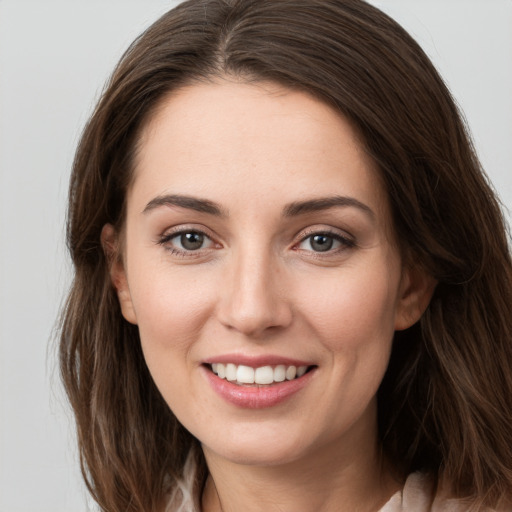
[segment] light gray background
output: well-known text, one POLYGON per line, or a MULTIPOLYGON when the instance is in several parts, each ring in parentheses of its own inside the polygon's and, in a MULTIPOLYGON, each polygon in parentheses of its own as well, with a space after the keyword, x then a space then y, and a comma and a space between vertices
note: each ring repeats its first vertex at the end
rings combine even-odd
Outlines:
MULTIPOLYGON (((80 479, 71 417, 61 391, 57 369, 53 327, 70 275, 63 239, 65 203, 69 170, 80 131, 110 71, 122 52, 139 32, 176 2, 159 0, 32 0, 0 0, 0 512, 80 512, 92 508, 80 479)), ((373 0, 400 22, 418 39, 440 70, 465 113, 483 163, 507 207, 512 206, 512 0, 373 0)))

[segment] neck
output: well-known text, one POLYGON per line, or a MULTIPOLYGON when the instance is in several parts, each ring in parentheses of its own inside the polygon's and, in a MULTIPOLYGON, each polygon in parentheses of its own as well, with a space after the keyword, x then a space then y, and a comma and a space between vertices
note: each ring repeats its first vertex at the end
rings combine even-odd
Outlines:
POLYGON ((238 464, 219 457, 203 447, 210 473, 206 483, 202 501, 203 512, 234 512, 242 510, 249 512, 309 512, 313 509, 317 512, 338 512, 342 511, 359 512, 376 512, 401 486, 393 477, 388 464, 383 460, 377 441, 369 444, 361 457, 361 450, 353 450, 350 445, 344 448, 334 443, 330 443, 301 459, 279 465, 267 466, 258 466, 238 464))

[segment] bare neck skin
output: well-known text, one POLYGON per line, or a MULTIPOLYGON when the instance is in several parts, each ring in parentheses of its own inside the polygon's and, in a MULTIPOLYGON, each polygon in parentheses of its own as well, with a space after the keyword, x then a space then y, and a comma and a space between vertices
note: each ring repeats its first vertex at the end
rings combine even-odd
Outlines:
POLYGON ((402 485, 393 478, 390 467, 382 457, 375 433, 362 431, 356 426, 341 443, 339 439, 325 444, 307 457, 280 465, 268 466, 252 466, 231 462, 203 447, 210 472, 202 498, 202 512, 234 512, 242 510, 249 512, 338 512, 342 511, 359 512, 377 512, 402 485), (360 451, 363 443, 368 449, 360 451))

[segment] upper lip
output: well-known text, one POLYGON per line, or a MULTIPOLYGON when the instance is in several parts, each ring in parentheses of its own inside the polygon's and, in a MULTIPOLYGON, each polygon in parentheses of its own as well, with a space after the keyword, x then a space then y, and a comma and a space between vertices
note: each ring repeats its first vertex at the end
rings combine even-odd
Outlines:
POLYGON ((225 354, 217 356, 213 356, 205 360, 204 363, 207 364, 219 363, 226 364, 231 363, 237 365, 242 365, 256 368, 266 366, 275 366, 279 365, 292 366, 312 366, 311 362, 283 356, 273 355, 268 355, 252 356, 240 354, 225 354))

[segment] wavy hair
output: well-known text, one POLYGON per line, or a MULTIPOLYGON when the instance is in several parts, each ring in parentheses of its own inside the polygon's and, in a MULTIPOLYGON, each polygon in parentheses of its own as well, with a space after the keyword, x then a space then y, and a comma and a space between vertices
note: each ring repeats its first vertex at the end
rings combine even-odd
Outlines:
MULTIPOLYGON (((175 490, 188 454, 198 443, 178 422, 153 383, 142 354, 138 329, 123 319, 100 240, 101 229, 108 223, 122 229, 139 133, 165 94, 189 84, 231 75, 246 82, 271 81, 306 92, 329 104, 357 127, 366 150, 378 165, 390 199, 395 230, 403 253, 439 282, 431 302, 421 320, 408 330, 396 334, 389 367, 378 393, 379 431, 383 448, 403 476, 418 469, 449 482, 455 496, 470 497, 475 508, 496 504, 502 496, 512 496, 512 264, 506 226, 496 196, 480 166, 461 115, 443 81, 416 42, 394 20, 361 0, 188 0, 164 15, 135 41, 121 59, 83 133, 75 157, 70 183, 67 240, 76 273, 62 317, 60 353, 61 374, 76 417, 82 472, 92 494, 104 512, 160 511, 166 496, 175 490)), ((199 495, 207 470, 200 450, 193 450, 198 468, 195 492, 199 495)))

